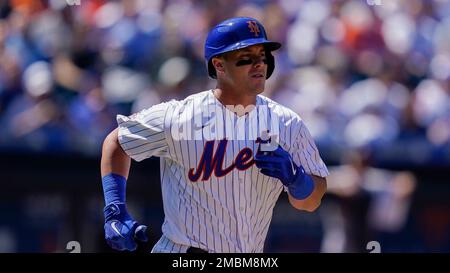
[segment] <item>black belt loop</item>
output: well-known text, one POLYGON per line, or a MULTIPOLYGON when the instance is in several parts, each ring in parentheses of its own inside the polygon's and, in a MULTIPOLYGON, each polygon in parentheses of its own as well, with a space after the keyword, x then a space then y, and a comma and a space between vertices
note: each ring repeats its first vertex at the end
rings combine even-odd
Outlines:
POLYGON ((187 253, 207 253, 209 252, 202 249, 194 247, 193 248, 192 246, 188 248, 186 252, 187 253))

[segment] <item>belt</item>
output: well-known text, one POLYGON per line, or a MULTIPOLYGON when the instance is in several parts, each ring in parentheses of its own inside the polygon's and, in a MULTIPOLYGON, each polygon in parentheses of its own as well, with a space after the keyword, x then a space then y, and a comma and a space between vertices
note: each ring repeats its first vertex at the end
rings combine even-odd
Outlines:
POLYGON ((187 253, 208 253, 208 251, 198 248, 194 247, 192 247, 192 246, 188 248, 186 252, 187 253))

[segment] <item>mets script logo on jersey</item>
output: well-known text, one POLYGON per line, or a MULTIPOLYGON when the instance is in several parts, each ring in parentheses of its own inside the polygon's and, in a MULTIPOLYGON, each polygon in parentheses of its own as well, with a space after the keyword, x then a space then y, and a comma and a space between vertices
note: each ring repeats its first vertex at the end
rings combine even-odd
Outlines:
MULTIPOLYGON (((223 168, 223 163, 226 152, 228 141, 226 138, 219 141, 218 147, 214 153, 214 147, 215 141, 206 141, 201 158, 196 169, 192 168, 189 170, 188 175, 189 179, 193 182, 197 182, 202 176, 201 181, 209 180, 214 171, 215 177, 223 177, 236 168, 237 169, 243 171, 249 168, 254 164, 253 151, 247 147, 239 151, 231 165, 227 167, 223 168)), ((266 143, 271 141, 269 140, 263 140, 259 137, 255 143, 266 143)))
POLYGON ((247 21, 249 29, 250 29, 250 32, 255 33, 255 37, 258 37, 260 32, 260 30, 258 24, 254 21, 247 21))
POLYGON ((229 167, 223 168, 223 163, 228 141, 227 139, 224 139, 220 141, 217 149, 214 154, 214 145, 215 141, 207 141, 205 144, 202 156, 195 171, 194 168, 190 168, 188 175, 189 179, 193 182, 197 182, 202 175, 202 181, 209 180, 214 170, 215 177, 222 177, 229 173, 235 168, 239 170, 246 170, 254 164, 253 156, 252 158, 253 153, 250 148, 245 148, 240 151, 237 155, 234 161, 229 167))

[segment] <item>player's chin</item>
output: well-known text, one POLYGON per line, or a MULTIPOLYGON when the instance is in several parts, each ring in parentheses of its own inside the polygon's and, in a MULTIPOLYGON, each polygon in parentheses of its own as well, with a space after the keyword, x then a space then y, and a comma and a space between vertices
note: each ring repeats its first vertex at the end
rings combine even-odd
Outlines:
POLYGON ((265 87, 265 78, 263 79, 252 79, 249 81, 250 85, 250 89, 254 91, 253 92, 258 94, 263 92, 265 87))

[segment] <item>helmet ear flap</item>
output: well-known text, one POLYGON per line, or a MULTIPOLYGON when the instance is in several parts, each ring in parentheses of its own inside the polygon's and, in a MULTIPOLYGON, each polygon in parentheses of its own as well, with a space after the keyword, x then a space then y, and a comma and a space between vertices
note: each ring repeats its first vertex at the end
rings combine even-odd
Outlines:
POLYGON ((208 62, 207 66, 208 72, 208 74, 211 78, 215 79, 217 78, 216 71, 216 70, 212 63, 212 57, 208 62))
POLYGON ((266 78, 267 80, 272 74, 274 70, 275 66, 275 60, 273 55, 272 54, 270 50, 266 50, 266 56, 267 66, 268 64, 266 78))

